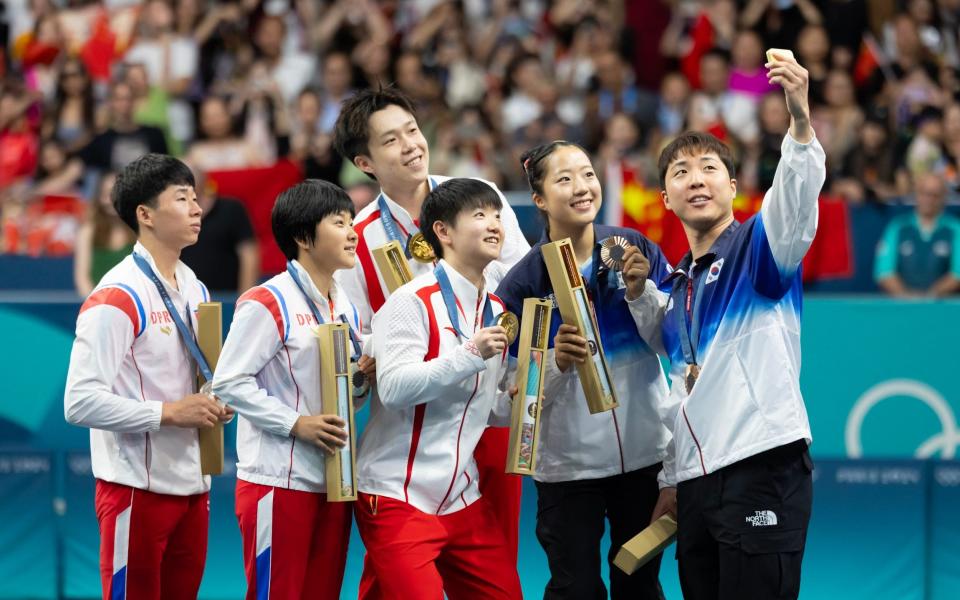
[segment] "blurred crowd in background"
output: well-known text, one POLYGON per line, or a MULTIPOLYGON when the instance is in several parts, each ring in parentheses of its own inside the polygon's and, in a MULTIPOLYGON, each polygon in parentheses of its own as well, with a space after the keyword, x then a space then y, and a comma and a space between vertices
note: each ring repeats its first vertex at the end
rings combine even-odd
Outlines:
MULTIPOLYGON (((3 213, 2 252, 20 254, 77 253, 77 290, 87 293, 113 253, 126 253, 133 239, 111 213, 108 200, 113 173, 143 152, 165 152, 184 158, 198 174, 208 203, 220 202, 204 173, 267 167, 283 160, 297 164, 303 175, 342 184, 360 207, 377 194, 376 184, 339 157, 331 146, 331 132, 342 101, 360 87, 394 84, 413 99, 431 151, 431 172, 454 176, 481 176, 508 190, 526 189, 517 157, 527 148, 556 138, 578 141, 592 153, 597 171, 608 178, 628 172, 638 185, 657 190, 656 160, 661 148, 683 129, 707 130, 731 145, 737 158, 739 191, 747 195, 762 193, 771 183, 789 118, 781 91, 768 86, 764 65, 766 48, 789 48, 810 72, 812 119, 827 156, 828 180, 823 192, 852 205, 913 203, 916 182, 931 174, 943 185, 933 210, 960 201, 960 0, 7 0, 0 15, 0 195, 3 213), (78 208, 54 209, 71 198, 82 198, 82 214, 73 221, 62 218, 33 236, 24 221, 41 214, 78 212, 78 208)), ((248 218, 234 207, 218 242, 236 250, 241 288, 256 279, 256 248, 248 218)))

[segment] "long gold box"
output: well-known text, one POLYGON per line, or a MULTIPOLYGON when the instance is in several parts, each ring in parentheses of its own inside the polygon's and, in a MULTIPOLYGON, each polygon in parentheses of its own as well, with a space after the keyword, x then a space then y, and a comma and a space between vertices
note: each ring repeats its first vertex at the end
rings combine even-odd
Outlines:
POLYGON ((517 360, 518 368, 516 376, 517 394, 513 401, 506 471, 514 474, 531 475, 535 473, 541 414, 541 405, 547 356, 552 310, 552 302, 537 298, 526 298, 523 303, 517 360))
POLYGON ((677 523, 670 515, 664 515, 625 543, 618 552, 614 560, 614 564, 628 575, 633 573, 644 565, 661 552, 676 539, 677 523))
MULTIPOLYGON (((215 371, 222 347, 222 304, 218 302, 206 302, 198 304, 197 312, 198 334, 198 345, 208 364, 211 372, 215 371)), ((203 475, 218 475, 223 472, 224 450, 224 436, 222 423, 218 423, 213 428, 199 429, 199 438, 201 469, 203 475)), ((202 375, 198 373, 198 383, 201 387, 206 382, 202 375)))
POLYGON ((393 240, 371 251, 378 270, 387 287, 390 294, 398 288, 412 279, 412 273, 403 250, 399 242, 393 240))
POLYGON ((337 502, 357 500, 355 425, 353 405, 353 392, 351 366, 351 344, 348 324, 343 323, 320 324, 315 330, 320 350, 321 409, 324 414, 338 416, 346 422, 347 444, 326 457, 325 471, 327 500, 337 502))
POLYGON ((610 410, 618 406, 610 372, 604 353, 592 305, 578 267, 578 263, 570 239, 565 239, 542 245, 542 252, 563 322, 577 327, 579 335, 587 339, 590 353, 586 361, 577 364, 578 375, 585 395, 589 411, 594 414, 610 410))

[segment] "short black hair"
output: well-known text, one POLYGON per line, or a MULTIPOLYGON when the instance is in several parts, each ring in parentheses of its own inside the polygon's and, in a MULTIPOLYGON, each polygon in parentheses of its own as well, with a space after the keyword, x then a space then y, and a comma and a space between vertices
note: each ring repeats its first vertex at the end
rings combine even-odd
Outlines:
POLYGON ((285 190, 279 195, 272 210, 271 217, 272 231, 276 242, 287 260, 297 259, 299 249, 297 242, 304 242, 311 245, 315 242, 317 225, 328 215, 349 212, 350 216, 355 216, 355 210, 352 200, 344 190, 333 183, 316 179, 308 179, 285 190))
POLYGON ((158 196, 170 186, 188 185, 195 188, 194 175, 188 166, 172 156, 154 153, 149 153, 131 162, 118 173, 111 197, 114 208, 119 216, 135 233, 139 235, 139 226, 136 213, 139 205, 146 205, 152 208, 157 206, 158 196))
MULTIPOLYGON (((363 154, 369 155, 369 119, 375 113, 392 105, 396 105, 417 118, 413 103, 407 96, 394 87, 390 86, 376 89, 369 88, 360 91, 344 101, 334 127, 333 144, 337 152, 347 161, 352 163, 357 156, 363 154)), ((371 174, 367 174, 372 179, 376 179, 371 174)))
POLYGON ((665 189, 666 173, 671 163, 681 156, 699 153, 715 153, 727 169, 730 179, 735 178, 735 163, 729 147, 711 134, 697 131, 687 131, 679 136, 667 145, 661 153, 658 162, 659 180, 661 189, 665 189))
POLYGON ((729 51, 721 47, 712 47, 701 55, 701 61, 705 58, 718 58, 725 62, 728 66, 730 64, 732 59, 731 54, 729 51))
POLYGON ((520 157, 521 167, 525 175, 531 191, 542 196, 543 192, 543 183, 545 179, 547 159, 558 149, 564 147, 576 147, 589 157, 589 153, 579 144, 564 140, 557 140, 552 142, 539 145, 524 152, 520 157))
POLYGON ((465 178, 455 178, 442 183, 429 193, 422 206, 419 220, 422 232, 427 241, 434 249, 437 258, 443 258, 443 248, 433 229, 433 224, 438 221, 450 226, 455 226, 457 217, 461 212, 478 208, 492 208, 502 211, 503 204, 499 194, 487 183, 479 179, 465 178))

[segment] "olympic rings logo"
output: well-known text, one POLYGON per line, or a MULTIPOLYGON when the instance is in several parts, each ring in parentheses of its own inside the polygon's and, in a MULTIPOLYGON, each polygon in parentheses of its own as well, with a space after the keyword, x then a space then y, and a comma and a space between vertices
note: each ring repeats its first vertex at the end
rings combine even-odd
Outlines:
POLYGON ((893 379, 873 386, 856 401, 848 417, 845 430, 845 440, 847 455, 851 458, 861 458, 863 454, 861 430, 865 417, 874 406, 891 397, 909 397, 918 400, 931 409, 941 423, 941 432, 930 437, 919 446, 914 454, 915 458, 926 459, 938 452, 943 459, 951 459, 955 457, 957 448, 960 443, 960 428, 949 404, 938 391, 926 384, 915 380, 905 379, 893 379))

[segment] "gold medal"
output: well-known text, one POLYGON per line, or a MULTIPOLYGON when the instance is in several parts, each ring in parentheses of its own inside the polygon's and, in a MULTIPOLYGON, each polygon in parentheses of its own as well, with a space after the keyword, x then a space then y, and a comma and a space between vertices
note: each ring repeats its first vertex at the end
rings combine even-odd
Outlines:
POLYGON ((505 329, 509 345, 513 343, 517 336, 519 331, 519 321, 517 317, 513 312, 506 311, 497 316, 494 325, 502 327, 505 329))
POLYGON ((624 258, 626 251, 632 246, 623 236, 612 236, 603 240, 601 244, 600 258, 604 265, 609 269, 613 271, 622 271, 624 267, 624 258))
POLYGON ((700 367, 696 364, 688 364, 686 368, 685 377, 685 386, 688 395, 692 393, 693 388, 700 374, 700 367))
POLYGON ((434 250, 421 232, 416 233, 408 239, 408 250, 410 255, 419 262, 424 263, 431 263, 436 260, 436 256, 434 250))

